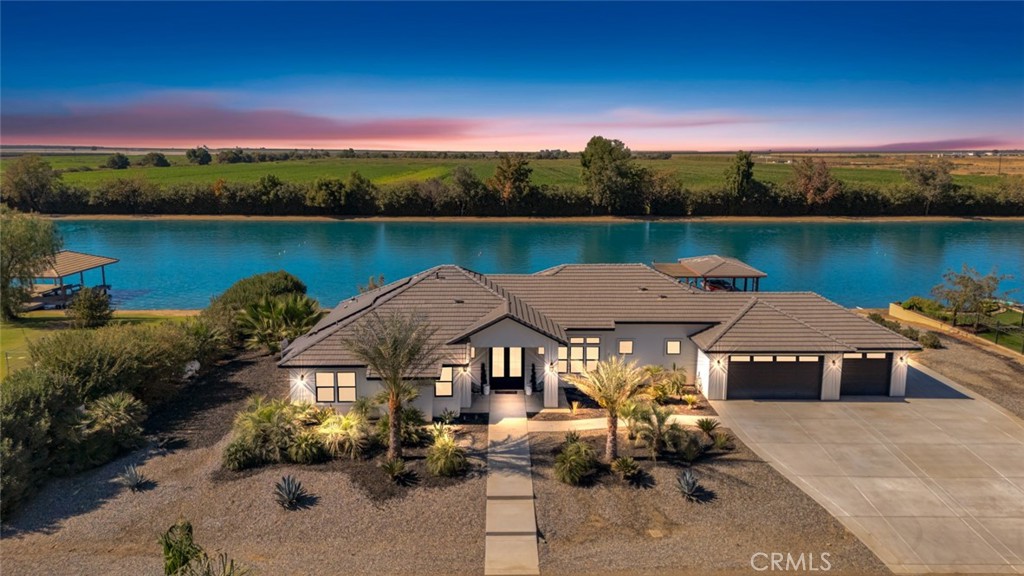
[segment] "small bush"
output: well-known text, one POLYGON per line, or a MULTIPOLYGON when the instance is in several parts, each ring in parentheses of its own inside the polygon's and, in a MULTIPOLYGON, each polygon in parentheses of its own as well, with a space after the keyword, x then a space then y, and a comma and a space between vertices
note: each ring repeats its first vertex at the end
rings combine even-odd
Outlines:
POLYGON ((573 442, 565 445, 560 453, 556 456, 554 468, 555 478, 562 482, 571 485, 578 485, 596 472, 597 459, 595 451, 584 442, 573 442))
POLYGON ((713 432, 720 426, 720 422, 713 418, 701 418, 696 421, 697 427, 705 434, 709 437, 711 437, 713 432))
POLYGON ((296 510, 308 496, 308 493, 299 481, 289 474, 275 484, 274 495, 277 503, 287 510, 296 510))
POLYGON ((330 417, 318 426, 317 431, 329 455, 335 458, 346 457, 352 459, 357 459, 363 455, 369 444, 369 439, 364 419, 350 413, 346 415, 335 415, 330 417))
POLYGON ((682 396, 682 399, 689 409, 694 409, 698 406, 699 402, 699 397, 694 394, 686 394, 682 396))
POLYGON ((579 401, 570 401, 570 414, 574 416, 577 414, 581 405, 579 401))
POLYGON ((395 458, 393 459, 386 460, 381 464, 381 468, 388 477, 394 482, 398 484, 404 484, 408 477, 408 472, 406 468, 405 461, 400 458, 395 458))
POLYGON ((440 413, 439 419, 442 424, 446 426, 451 426, 456 418, 456 413, 450 409, 446 408, 440 413))
POLYGON ((257 464, 280 462, 287 459, 288 449, 293 445, 301 427, 299 416, 306 411, 308 405, 294 404, 284 400, 267 400, 262 397, 254 397, 249 400, 245 409, 236 416, 233 428, 235 439, 227 446, 235 451, 231 459, 225 450, 225 464, 231 469, 231 462, 237 458, 241 462, 249 462, 257 464))
POLYGON ((715 432, 712 437, 713 441, 713 447, 717 450, 732 450, 734 447, 734 440, 732 436, 725 432, 715 432))
MULTIPOLYGON (((406 404, 399 408, 400 436, 403 445, 418 445, 423 441, 424 427, 427 423, 423 414, 420 410, 410 405, 406 404)), ((377 436, 386 447, 389 443, 389 414, 385 413, 377 420, 377 436)))
POLYGON ((164 565, 164 575, 173 576, 180 574, 193 560, 200 558, 203 554, 202 548, 195 543, 193 537, 193 527, 189 521, 181 520, 170 528, 158 539, 163 551, 164 565))
POLYGON ((258 453, 247 439, 236 438, 227 445, 222 456, 222 462, 225 468, 234 471, 239 471, 264 465, 268 462, 262 455, 258 453))
POLYGON ((118 476, 118 481, 132 492, 137 492, 143 490, 148 483, 148 479, 137 469, 136 465, 132 464, 125 467, 123 471, 118 476))
POLYGON ((704 452, 705 448, 698 438, 694 434, 684 433, 677 442, 676 450, 680 459, 689 464, 698 459, 704 452))
POLYGON ((635 477, 641 471, 640 467, 632 457, 623 456, 613 460, 611 467, 612 471, 616 473, 622 480, 629 480, 635 477))
POLYGON ((575 429, 571 429, 565 433, 563 444, 568 445, 568 444, 577 443, 581 441, 581 436, 579 432, 575 429))
POLYGON ((905 337, 912 340, 918 340, 920 336, 920 332, 916 329, 912 327, 905 327, 900 329, 900 334, 905 337))
POLYGON ((925 348, 937 349, 942 348, 942 344, 937 333, 932 331, 921 333, 917 341, 925 348))
POLYGON ((935 300, 917 296, 913 296, 902 303, 902 309, 915 311, 934 318, 941 318, 946 310, 942 304, 935 300))
POLYGON ((85 287, 81 289, 74 297, 66 312, 72 327, 80 329, 96 328, 107 325, 113 316, 110 298, 103 289, 85 287))
POLYGON ((328 457, 328 453, 321 438, 317 433, 310 431, 300 432, 295 438, 293 442, 287 449, 288 459, 292 462, 299 464, 314 464, 324 462, 328 457))
POLYGON ((212 299, 210 305, 204 313, 208 317, 227 334, 230 341, 234 343, 241 343, 242 335, 240 323, 240 315, 243 310, 258 303, 263 299, 290 294, 306 294, 307 288, 298 278, 284 271, 278 271, 254 275, 238 281, 218 296, 212 299))
POLYGON ((457 444, 454 438, 449 435, 443 435, 435 438, 434 444, 427 450, 426 465, 429 472, 434 475, 450 477, 460 475, 466 470, 468 463, 465 450, 457 444))
POLYGON ((699 502, 702 488, 695 473, 690 469, 685 469, 677 478, 677 482, 678 488, 686 500, 692 502, 699 502))

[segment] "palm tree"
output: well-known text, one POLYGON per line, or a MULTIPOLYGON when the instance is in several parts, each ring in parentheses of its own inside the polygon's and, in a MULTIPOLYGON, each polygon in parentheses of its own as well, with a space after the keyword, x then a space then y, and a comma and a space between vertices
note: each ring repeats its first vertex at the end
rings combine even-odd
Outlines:
POLYGON ((383 396, 387 398, 389 445, 387 455, 388 460, 402 457, 400 429, 402 403, 414 393, 414 384, 410 382, 424 370, 432 367, 440 358, 439 349, 440 343, 433 338, 436 331, 418 314, 406 314, 396 311, 388 314, 373 313, 354 326, 350 336, 342 340, 343 345, 380 378, 383 396))
POLYGON ((635 362, 626 362, 617 356, 605 361, 598 362, 594 370, 585 372, 580 375, 567 375, 566 380, 592 399, 602 408, 607 411, 607 434, 605 452, 605 460, 610 464, 617 456, 617 440, 618 420, 620 409, 636 397, 646 393, 650 381, 642 369, 638 368, 635 362))
POLYGON ((637 438, 647 446, 651 453, 652 459, 656 460, 658 453, 677 445, 687 432, 677 423, 671 421, 672 411, 666 407, 651 406, 651 410, 645 413, 646 418, 639 420, 637 427, 637 438))
POLYGON ((293 339, 309 331, 324 314, 316 301, 303 294, 294 293, 275 297, 266 297, 245 309, 240 316, 240 324, 245 335, 247 347, 255 349, 266 347, 272 353, 280 352, 281 341, 293 339))

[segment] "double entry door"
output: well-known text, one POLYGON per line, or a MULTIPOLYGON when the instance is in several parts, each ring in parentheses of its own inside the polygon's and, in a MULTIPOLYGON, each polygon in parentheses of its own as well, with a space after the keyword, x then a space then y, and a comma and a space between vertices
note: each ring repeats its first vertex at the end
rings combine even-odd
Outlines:
POLYGON ((492 390, 522 390, 524 386, 523 372, 524 356, 524 349, 520 347, 495 347, 490 349, 490 368, 489 381, 492 390))

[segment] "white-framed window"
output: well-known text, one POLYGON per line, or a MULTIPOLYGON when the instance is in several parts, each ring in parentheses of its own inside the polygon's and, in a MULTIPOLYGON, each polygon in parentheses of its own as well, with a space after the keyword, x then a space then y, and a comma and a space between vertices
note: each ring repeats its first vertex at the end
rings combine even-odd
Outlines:
POLYGON ((843 359, 860 359, 864 356, 860 353, 844 353, 843 355, 843 359))
POLYGON ((818 362, 819 358, 818 356, 799 356, 798 359, 799 362, 818 362))
POLYGON ((885 354, 887 353, 868 353, 865 355, 867 359, 885 359, 887 355, 885 354))
POLYGON ((568 373, 568 347, 559 347, 557 352, 558 356, 557 361, 557 373, 568 373))
POLYGON ((352 402, 356 400, 356 376, 354 372, 317 372, 315 376, 315 395, 317 403, 352 402))
POLYGON ((570 345, 567 351, 567 362, 563 364, 562 353, 562 347, 559 351, 559 371, 564 372, 581 373, 587 370, 592 370, 596 368, 597 363, 600 358, 600 337, 574 337, 570 339, 570 345), (563 371, 563 367, 568 369, 563 371))
POLYGON ((455 367, 451 366, 443 366, 441 372, 440 378, 435 381, 434 396, 437 397, 452 397, 454 394, 453 380, 455 367))
POLYGON ((665 341, 666 343, 665 351, 666 355, 677 355, 681 354, 682 341, 678 339, 669 339, 665 341))
POLYGON ((634 341, 631 339, 623 339, 618 341, 618 354, 623 355, 630 355, 634 353, 634 341))

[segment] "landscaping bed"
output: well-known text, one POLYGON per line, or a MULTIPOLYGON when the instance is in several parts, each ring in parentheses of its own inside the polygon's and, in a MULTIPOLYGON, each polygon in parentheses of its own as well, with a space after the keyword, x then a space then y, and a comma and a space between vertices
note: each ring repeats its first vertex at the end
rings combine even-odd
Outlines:
MULTIPOLYGON (((595 401, 577 390, 572 388, 565 388, 566 400, 571 404, 574 401, 579 403, 575 413, 560 411, 545 411, 528 414, 529 419, 539 421, 569 421, 602 418, 607 418, 607 411, 599 407, 595 401)), ((670 409, 673 413, 696 416, 713 416, 718 415, 706 399, 695 387, 688 386, 684 390, 685 394, 691 394, 697 397, 698 401, 692 409, 679 397, 670 397, 663 401, 660 406, 670 409)))
MULTIPOLYGON (((633 448, 624 433, 620 437, 620 455, 633 456, 645 471, 646 482, 635 487, 611 474, 601 474, 589 485, 575 488, 554 479, 554 458, 565 437, 562 433, 532 433, 530 437, 538 527, 542 537, 539 547, 542 574, 625 574, 648 573, 703 574, 710 572, 751 573, 751 556, 758 552, 830 554, 831 572, 853 574, 888 573, 888 569, 831 515, 737 440, 731 452, 712 451, 692 466, 706 492, 703 504, 687 502, 679 492, 676 479, 684 465, 665 460, 651 461, 646 450, 633 448)), ((603 431, 581 432, 582 439, 601 453, 605 435, 603 431)))

